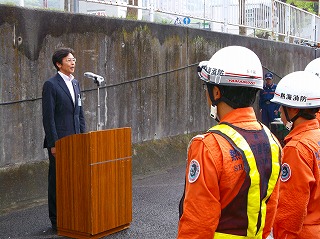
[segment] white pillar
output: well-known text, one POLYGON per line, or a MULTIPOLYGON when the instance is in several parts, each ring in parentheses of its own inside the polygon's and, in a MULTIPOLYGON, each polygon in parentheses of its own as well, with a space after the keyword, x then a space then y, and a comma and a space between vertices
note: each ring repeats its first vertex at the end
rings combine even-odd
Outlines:
POLYGON ((150 15, 149 13, 150 17, 150 22, 154 22, 154 0, 150 0, 150 15))
POLYGON ((223 29, 222 27, 223 32, 227 32, 228 15, 228 5, 227 1, 223 1, 223 29))

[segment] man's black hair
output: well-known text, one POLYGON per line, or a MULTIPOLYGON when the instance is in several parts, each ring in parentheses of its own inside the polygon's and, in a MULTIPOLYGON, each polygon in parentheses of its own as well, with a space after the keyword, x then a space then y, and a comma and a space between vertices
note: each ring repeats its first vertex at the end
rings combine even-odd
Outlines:
POLYGON ((220 101, 223 101, 234 109, 241 108, 249 107, 253 105, 256 99, 256 95, 259 90, 260 89, 250 87, 228 86, 217 85, 211 84, 208 83, 207 86, 209 94, 211 101, 213 101, 212 96, 213 98, 213 90, 214 86, 218 87, 221 93, 221 97, 220 101))
POLYGON ((316 118, 316 114, 319 110, 320 108, 312 108, 308 109, 301 109, 298 114, 305 119, 309 120, 314 119, 316 118))
POLYGON ((52 57, 52 61, 54 65, 58 72, 59 70, 59 69, 57 65, 55 64, 58 63, 62 64, 62 59, 70 54, 70 53, 74 55, 74 50, 70 48, 60 48, 58 49, 54 52, 54 53, 52 57))

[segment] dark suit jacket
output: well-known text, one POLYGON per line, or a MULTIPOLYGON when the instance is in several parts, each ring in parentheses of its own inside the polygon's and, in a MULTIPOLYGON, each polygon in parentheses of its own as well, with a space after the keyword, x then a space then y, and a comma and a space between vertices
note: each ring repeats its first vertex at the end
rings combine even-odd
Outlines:
POLYGON ((71 95, 67 86, 62 77, 57 73, 55 76, 49 79, 45 82, 43 86, 42 97, 42 105, 43 125, 45 133, 44 148, 48 148, 55 147, 55 142, 59 139, 66 136, 85 132, 85 122, 83 110, 82 106, 79 106, 79 102, 81 101, 81 93, 79 83, 75 78, 72 82, 75 94, 75 104, 73 103, 71 95))

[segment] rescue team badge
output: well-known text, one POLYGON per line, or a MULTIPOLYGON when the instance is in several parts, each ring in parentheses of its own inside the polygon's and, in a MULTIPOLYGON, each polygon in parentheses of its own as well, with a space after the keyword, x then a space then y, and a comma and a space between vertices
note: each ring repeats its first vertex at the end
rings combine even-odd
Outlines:
POLYGON ((189 172, 188 179, 189 183, 194 183, 198 178, 200 174, 200 165, 198 161, 194 159, 192 160, 191 161, 189 167, 189 172))
POLYGON ((289 180, 291 176, 291 171, 290 167, 287 163, 283 163, 285 164, 282 164, 281 174, 281 178, 280 178, 282 182, 285 182, 289 180))

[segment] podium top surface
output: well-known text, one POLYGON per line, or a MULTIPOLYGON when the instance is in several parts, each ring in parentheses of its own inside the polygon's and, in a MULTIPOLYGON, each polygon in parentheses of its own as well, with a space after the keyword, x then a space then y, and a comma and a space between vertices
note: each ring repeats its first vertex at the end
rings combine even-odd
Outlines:
POLYGON ((110 129, 98 131, 93 131, 86 133, 70 135, 61 139, 56 142, 57 159, 60 158, 72 160, 76 161, 80 164, 93 165, 97 163, 101 163, 124 159, 132 157, 131 127, 127 127, 125 128, 120 128, 110 129))

